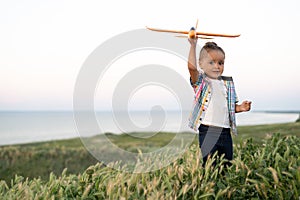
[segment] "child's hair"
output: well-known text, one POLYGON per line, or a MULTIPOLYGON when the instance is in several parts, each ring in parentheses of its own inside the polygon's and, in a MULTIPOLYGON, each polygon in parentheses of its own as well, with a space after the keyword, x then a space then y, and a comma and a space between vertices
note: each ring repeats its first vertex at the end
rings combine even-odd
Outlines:
POLYGON ((200 51, 199 60, 199 61, 206 55, 204 54, 212 50, 217 50, 223 53, 225 58, 225 53, 223 49, 220 47, 214 42, 207 42, 202 48, 200 51))

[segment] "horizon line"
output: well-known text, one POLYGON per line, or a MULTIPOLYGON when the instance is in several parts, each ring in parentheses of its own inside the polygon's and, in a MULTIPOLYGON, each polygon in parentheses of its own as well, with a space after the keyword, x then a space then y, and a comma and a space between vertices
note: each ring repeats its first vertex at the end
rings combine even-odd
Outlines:
MULTIPOLYGON (((48 109, 34 110, 33 108, 32 110, 26 109, 18 109, 14 110, 0 110, 0 112, 74 112, 74 110, 68 109, 46 110, 48 109)), ((300 110, 292 110, 288 109, 284 110, 284 109, 265 110, 261 110, 257 109, 259 110, 252 110, 248 112, 252 112, 269 113, 299 113, 300 115, 300 110)), ((152 110, 141 109, 137 109, 135 110, 115 110, 115 112, 143 112, 147 111, 148 112, 152 110)), ((192 110, 187 110, 171 109, 167 109, 162 111, 173 112, 186 111, 190 111, 192 110)), ((94 110, 94 112, 113 112, 113 110, 94 110)), ((87 110, 82 110, 82 112, 85 112, 89 110, 87 110)))

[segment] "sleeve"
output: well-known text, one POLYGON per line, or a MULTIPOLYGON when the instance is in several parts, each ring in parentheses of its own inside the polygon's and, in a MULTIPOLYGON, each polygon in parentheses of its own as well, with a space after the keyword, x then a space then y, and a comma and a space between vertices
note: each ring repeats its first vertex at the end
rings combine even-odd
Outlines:
POLYGON ((235 103, 238 103, 239 101, 239 99, 235 91, 235 103))
POLYGON ((190 83, 194 90, 195 93, 198 89, 202 81, 203 77, 203 73, 201 72, 199 72, 199 76, 197 81, 196 81, 193 85, 192 80, 190 76, 190 83))
POLYGON ((237 94, 236 91, 234 84, 233 82, 233 89, 234 95, 233 93, 235 100, 234 98, 235 102, 234 100, 235 104, 239 102, 239 99, 237 94))

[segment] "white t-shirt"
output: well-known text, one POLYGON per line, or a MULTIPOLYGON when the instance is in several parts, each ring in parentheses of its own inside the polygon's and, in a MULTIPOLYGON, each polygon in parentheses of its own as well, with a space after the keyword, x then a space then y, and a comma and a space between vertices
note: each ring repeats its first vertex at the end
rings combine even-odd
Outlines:
POLYGON ((203 120, 202 124, 215 126, 227 128, 230 128, 229 117, 227 101, 227 95, 226 88, 224 84, 223 80, 215 79, 209 79, 211 84, 211 98, 203 120))

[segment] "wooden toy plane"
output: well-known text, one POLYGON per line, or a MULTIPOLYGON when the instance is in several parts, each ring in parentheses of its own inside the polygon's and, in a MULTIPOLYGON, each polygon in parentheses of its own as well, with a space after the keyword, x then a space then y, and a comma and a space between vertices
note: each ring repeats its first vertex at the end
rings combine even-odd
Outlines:
MULTIPOLYGON (((241 35, 239 34, 234 34, 236 35, 228 34, 220 34, 216 33, 198 32, 196 31, 198 23, 198 20, 197 20, 195 29, 193 26, 190 30, 190 31, 172 30, 161 29, 155 28, 151 28, 146 26, 147 29, 152 31, 163 32, 175 33, 184 34, 188 36, 190 38, 194 38, 209 39, 213 39, 213 37, 224 37, 233 38, 238 37, 241 35)), ((176 37, 187 37, 185 36, 180 35, 176 37)))

